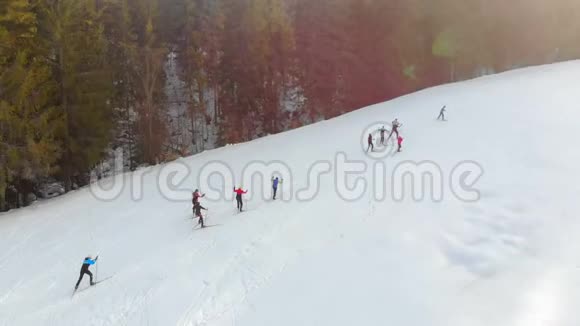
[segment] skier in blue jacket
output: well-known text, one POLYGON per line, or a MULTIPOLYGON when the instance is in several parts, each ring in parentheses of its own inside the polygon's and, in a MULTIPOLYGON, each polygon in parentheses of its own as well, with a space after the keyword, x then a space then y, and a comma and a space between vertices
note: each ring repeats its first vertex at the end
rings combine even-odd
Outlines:
POLYGON ((279 178, 277 177, 272 179, 273 195, 273 200, 276 200, 276 196, 277 190, 279 183, 279 178))
POLYGON ((89 268, 90 266, 95 264, 98 259, 98 255, 94 260, 91 256, 89 256, 84 259, 83 264, 80 271, 80 275, 78 280, 75 286, 75 290, 77 290, 82 279, 84 275, 84 274, 88 274, 90 278, 90 285, 92 286, 97 284, 93 282, 93 275, 90 271, 89 268))

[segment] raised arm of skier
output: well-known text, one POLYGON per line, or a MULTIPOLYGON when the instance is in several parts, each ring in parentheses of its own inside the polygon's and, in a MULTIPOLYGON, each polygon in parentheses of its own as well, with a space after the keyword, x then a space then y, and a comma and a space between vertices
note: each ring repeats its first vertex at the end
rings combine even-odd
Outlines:
POLYGON ((246 193, 248 192, 241 189, 243 188, 237 188, 239 189, 234 188, 234 193, 235 191, 237 195, 247 194, 246 193))

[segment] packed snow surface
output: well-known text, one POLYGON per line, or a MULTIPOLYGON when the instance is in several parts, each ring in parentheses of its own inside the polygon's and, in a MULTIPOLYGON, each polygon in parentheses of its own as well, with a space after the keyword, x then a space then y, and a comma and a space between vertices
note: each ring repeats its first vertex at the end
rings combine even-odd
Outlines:
MULTIPOLYGON (((292 131, 203 153, 168 164, 125 174, 119 195, 110 200, 97 199, 103 194, 87 188, 19 210, 0 215, 0 325, 283 325, 528 326, 578 326, 580 294, 580 143, 580 61, 525 69, 465 82, 433 88, 292 131), (394 154, 366 154, 363 149, 369 127, 372 131, 395 118, 402 122, 403 152, 394 154), (261 186, 261 178, 244 178, 244 168, 265 171, 267 185, 272 172, 254 166, 276 161, 292 173, 284 178, 281 200, 273 201, 263 196, 271 191, 261 186), (422 161, 424 169, 440 169, 441 185, 410 188, 410 180, 396 181, 401 167, 413 167, 422 161), (194 231, 190 198, 191 190, 197 187, 208 194, 201 204, 210 209, 206 223, 214 227, 194 231), (90 268, 103 282, 89 289, 86 277, 77 293, 71 296, 84 256, 100 254, 98 264, 90 268), (236 215, 231 186, 248 188, 245 213, 236 215), (343 160, 359 165, 367 171, 342 178, 343 160), (457 167, 484 171, 478 180, 469 180, 469 173, 457 173, 457 167), (226 199, 212 200, 209 192, 225 188, 226 199), (447 122, 435 120, 443 104, 447 106, 447 122), (425 190, 425 197, 413 197, 412 190, 425 190), (310 179, 317 169, 329 172, 310 179), (182 183, 177 182, 185 170, 190 172, 182 183), (190 189, 178 198, 176 189, 190 189), (430 189, 442 190, 432 197, 430 189), (222 171, 224 179, 211 172, 222 171), (403 188, 402 197, 394 195, 403 188)), ((122 182, 102 179, 103 187, 122 182)))

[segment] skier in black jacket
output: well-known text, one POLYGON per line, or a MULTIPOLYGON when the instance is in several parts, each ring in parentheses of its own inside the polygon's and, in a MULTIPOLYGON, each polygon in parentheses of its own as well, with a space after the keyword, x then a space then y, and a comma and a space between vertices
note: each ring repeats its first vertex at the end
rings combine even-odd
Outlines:
POLYGON ((383 125, 381 129, 379 129, 380 133, 380 143, 381 145, 385 145, 385 134, 387 130, 386 130, 384 126, 383 125))
POLYGON ((394 133, 396 133, 397 140, 399 136, 399 132, 398 129, 403 125, 397 120, 399 119, 395 119, 392 123, 392 129, 390 133, 388 139, 387 137, 387 142, 388 142, 393 134, 394 133))
POLYGON ((204 228, 205 226, 203 217, 201 213, 201 210, 207 210, 205 211, 209 210, 205 208, 198 202, 196 202, 193 208, 195 216, 199 218, 198 220, 198 224, 201 224, 201 227, 204 228))
POLYGON ((440 111, 440 113, 438 117, 437 116, 437 120, 441 120, 440 119, 443 121, 447 121, 445 119, 446 106, 443 106, 440 111))
POLYGON ((368 146, 367 151, 368 153, 369 150, 374 151, 373 137, 371 133, 370 135, 369 133, 367 141, 368 142, 368 146))

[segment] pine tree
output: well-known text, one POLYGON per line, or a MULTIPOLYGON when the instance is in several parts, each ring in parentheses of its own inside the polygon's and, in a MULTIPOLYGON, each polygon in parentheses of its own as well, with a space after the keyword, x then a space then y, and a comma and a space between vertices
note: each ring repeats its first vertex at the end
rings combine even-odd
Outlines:
MULTIPOLYGON (((343 91, 341 82, 344 78, 347 65, 345 53, 347 42, 348 29, 347 20, 349 11, 348 4, 345 0, 323 0, 319 1, 297 0, 296 7, 294 11, 294 21, 296 40, 296 62, 298 73, 299 84, 306 99, 306 109, 307 121, 312 122, 335 116, 345 111, 345 105, 340 100, 339 96, 343 91)), ((356 96, 354 93, 348 96, 356 96)))
POLYGON ((107 57, 112 66, 114 85, 111 101, 115 123, 115 137, 111 145, 114 149, 122 147, 125 162, 130 170, 134 170, 143 160, 143 148, 138 128, 137 103, 137 92, 140 82, 137 72, 138 47, 133 18, 133 11, 129 0, 114 0, 109 3, 103 15, 106 36, 109 42, 107 57))
POLYGON ((167 49, 158 37, 160 31, 158 21, 159 13, 157 0, 143 0, 135 6, 135 10, 133 22, 137 40, 137 46, 132 53, 135 72, 139 82, 136 88, 136 110, 138 114, 138 124, 140 132, 144 162, 151 164, 159 163, 162 159, 164 142, 166 137, 166 129, 161 105, 163 96, 164 74, 163 66, 167 49))
POLYGON ((261 118, 261 126, 265 134, 277 133, 281 131, 280 121, 283 113, 282 102, 283 95, 286 91, 287 80, 291 53, 294 47, 294 39, 292 27, 284 5, 281 0, 251 0, 245 19, 247 26, 249 44, 248 50, 255 66, 254 71, 259 86, 258 90, 261 96, 261 100, 256 106, 259 110, 258 114, 261 118))
MULTIPOLYGON (((20 195, 24 191, 23 186, 31 184, 39 178, 46 177, 55 171, 57 161, 61 153, 59 143, 56 136, 62 117, 55 102, 56 86, 52 78, 51 68, 39 45, 41 40, 38 30, 38 22, 34 4, 26 0, 0 2, 0 45, 0 69, 0 211, 5 208, 5 195, 8 185, 12 185, 20 195)), ((22 198, 19 198, 17 203, 12 203, 18 206, 22 204, 22 198)))
POLYGON ((256 0, 236 1, 230 0, 225 2, 225 18, 223 55, 220 64, 220 108, 224 113, 220 125, 222 139, 225 143, 251 139, 266 134, 279 132, 282 128, 279 122, 282 115, 282 99, 287 91, 288 67, 291 62, 291 53, 294 45, 293 32, 285 6, 281 0, 256 0))
POLYGON ((204 150, 204 129, 206 121, 207 112, 206 101, 206 92, 209 86, 209 71, 205 57, 208 50, 205 47, 204 41, 208 38, 203 33, 209 31, 209 27, 206 23, 211 17, 203 17, 203 15, 211 15, 212 13, 208 7, 208 2, 203 0, 197 1, 189 0, 183 2, 182 12, 183 16, 183 20, 182 33, 183 37, 179 45, 178 63, 183 67, 181 77, 185 84, 186 92, 187 111, 189 116, 189 129, 192 149, 194 153, 204 150))
POLYGON ((109 102, 111 97, 112 77, 106 58, 106 50, 107 44, 100 19, 101 11, 97 8, 98 0, 42 0, 39 16, 41 17, 40 31, 43 41, 44 50, 49 58, 53 53, 52 73, 58 85, 58 106, 64 117, 64 123, 59 135, 63 145, 63 154, 60 164, 62 172, 61 176, 68 192, 73 186, 73 177, 79 186, 88 182, 88 173, 102 158, 111 137, 112 116, 109 102))

